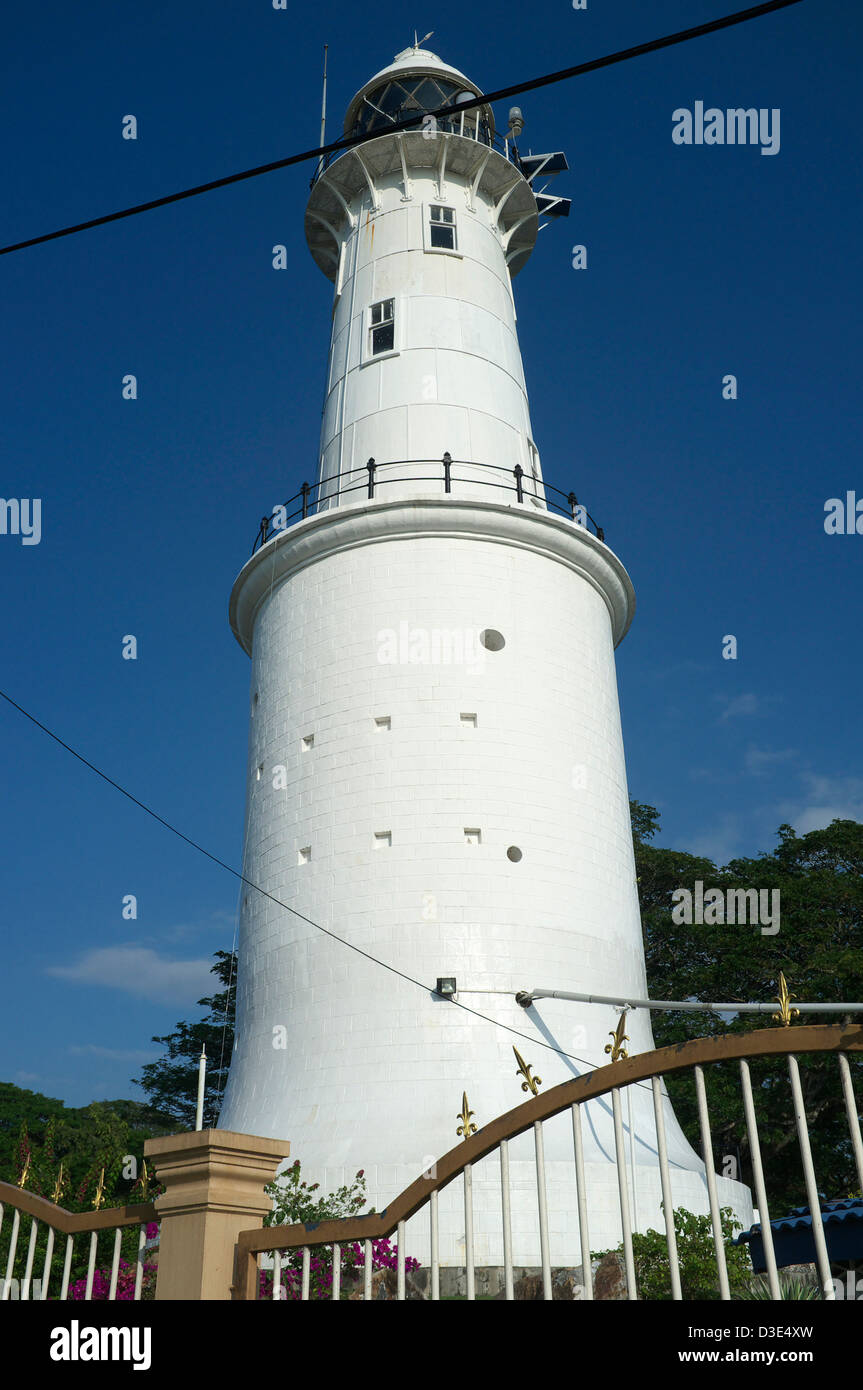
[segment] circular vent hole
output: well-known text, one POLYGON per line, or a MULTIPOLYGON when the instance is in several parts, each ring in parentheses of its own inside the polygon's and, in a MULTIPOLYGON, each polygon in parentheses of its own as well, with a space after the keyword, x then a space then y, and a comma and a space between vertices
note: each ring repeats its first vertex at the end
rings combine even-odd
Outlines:
POLYGON ((510 846, 506 851, 508 859, 512 862, 516 863, 522 860, 523 852, 516 846, 510 846))
POLYGON ((499 631, 492 629, 485 629, 480 634, 480 642, 482 646, 488 650, 495 652, 502 650, 505 645, 505 639, 499 631))

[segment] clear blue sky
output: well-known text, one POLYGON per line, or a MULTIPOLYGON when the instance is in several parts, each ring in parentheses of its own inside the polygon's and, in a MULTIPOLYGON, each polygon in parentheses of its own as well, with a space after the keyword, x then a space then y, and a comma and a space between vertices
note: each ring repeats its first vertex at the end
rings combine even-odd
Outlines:
MULTIPOLYGON (((855 0, 807 0, 780 14, 524 97, 523 149, 565 149, 571 167, 557 187, 574 201, 570 221, 546 229, 514 288, 534 427, 548 481, 584 499, 631 573, 639 600, 635 623, 617 655, 631 795, 662 810, 662 843, 717 858, 771 849, 781 821, 805 831, 841 815, 862 819, 860 586, 863 536, 825 536, 824 500, 863 488, 860 443, 860 8, 855 0), (672 111, 695 104, 781 109, 781 148, 674 145, 672 111), (572 244, 588 246, 588 270, 571 269, 572 244), (721 399, 724 374, 738 376, 738 400, 721 399), (723 635, 738 637, 738 660, 722 660, 723 635)), ((6 364, 1 377, 2 496, 42 498, 42 543, 0 535, 2 687, 74 746, 217 855, 240 864, 245 785, 249 665, 227 627, 227 596, 264 512, 314 478, 332 291, 306 251, 302 226, 311 166, 300 166, 0 260, 6 364), (139 400, 121 400, 121 378, 137 375, 139 400), (121 660, 121 639, 136 634, 140 659, 121 660), (288 246, 289 269, 271 269, 273 244, 288 246)), ((329 42, 331 133, 355 90, 418 33, 435 30, 430 46, 489 91, 732 11, 741 0, 590 0, 586 12, 553 0, 518 9, 444 1, 408 14, 400 3, 272 8, 271 0, 69 5, 50 0, 6 13, 0 107, 4 132, 2 242, 11 242, 314 146, 318 135, 322 43, 329 42), (137 116, 138 141, 121 139, 121 119, 137 116)), ((195 1017, 214 951, 232 945, 238 884, 169 835, 5 706, 0 709, 3 981, 0 1076, 76 1103, 143 1093, 129 1081, 177 1019, 195 1017), (138 921, 123 921, 121 899, 138 895, 138 921)))

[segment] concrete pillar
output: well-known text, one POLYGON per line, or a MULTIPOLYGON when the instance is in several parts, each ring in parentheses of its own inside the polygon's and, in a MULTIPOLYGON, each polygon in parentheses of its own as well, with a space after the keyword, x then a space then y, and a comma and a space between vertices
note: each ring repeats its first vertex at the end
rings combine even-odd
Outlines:
POLYGON ((235 1244, 239 1231, 261 1227, 271 1203, 263 1188, 273 1180, 280 1164, 290 1153, 289 1142, 220 1130, 206 1130, 146 1140, 144 1155, 154 1163, 156 1179, 167 1189, 155 1202, 161 1221, 156 1300, 229 1300, 232 1295, 235 1244))

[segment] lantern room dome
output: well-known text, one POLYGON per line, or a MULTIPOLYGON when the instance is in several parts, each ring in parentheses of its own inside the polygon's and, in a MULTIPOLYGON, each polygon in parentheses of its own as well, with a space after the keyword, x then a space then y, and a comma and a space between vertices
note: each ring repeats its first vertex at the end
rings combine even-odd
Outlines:
MULTIPOLYGON (((377 73, 362 87, 349 104, 344 123, 345 136, 374 132, 383 134, 395 123, 413 114, 437 110, 443 106, 452 104, 454 117, 458 117, 459 100, 482 96, 481 90, 462 73, 445 62, 432 51, 416 47, 410 47, 397 54, 390 65, 377 73)), ((481 132, 490 144, 494 134, 494 117, 490 106, 481 106, 465 114, 465 121, 475 122, 478 112, 481 132)))

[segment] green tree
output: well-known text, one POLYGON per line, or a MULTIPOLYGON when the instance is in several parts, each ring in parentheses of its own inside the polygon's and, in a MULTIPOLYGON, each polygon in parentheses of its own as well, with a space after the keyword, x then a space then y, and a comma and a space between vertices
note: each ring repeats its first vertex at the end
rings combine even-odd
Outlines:
POLYGON ((209 1012, 197 1023, 177 1022, 175 1033, 151 1039, 167 1049, 167 1056, 142 1066, 141 1077, 132 1082, 145 1090, 154 1109, 172 1119, 180 1127, 193 1128, 195 1122, 199 1062, 202 1046, 206 1049, 207 1067, 204 1103, 204 1128, 217 1125, 223 1092, 233 1049, 236 993, 236 953, 221 951, 215 952, 216 962, 211 969, 223 987, 220 992, 196 1001, 209 1012))
MULTIPOLYGON (((773 853, 737 858, 719 869, 712 861, 650 844, 659 822, 653 810, 634 802, 633 829, 649 990, 655 998, 745 1001, 767 1001, 777 993, 781 971, 800 1000, 823 1002, 860 999, 863 988, 863 824, 835 819, 830 826, 798 837, 789 825, 781 826, 773 853), (708 887, 780 890, 780 930, 774 935, 764 935, 758 925, 679 925, 672 920, 672 893, 679 888, 692 889, 699 879, 708 887)), ((848 1196, 857 1185, 837 1062, 832 1054, 801 1056, 803 1092, 819 1189, 830 1197, 848 1196)), ((768 1193, 774 1215, 806 1201, 786 1065, 781 1058, 750 1062, 761 1142, 769 1158, 768 1193)), ((706 1073, 715 1156, 730 1155, 739 1161, 738 1177, 751 1184, 751 1162, 736 1065, 710 1067, 706 1073)), ((653 1013, 652 1024, 657 1047, 700 1036, 745 1032, 773 1025, 769 1015, 720 1016, 681 1012, 653 1013)), ((700 1151, 700 1137, 691 1076, 667 1078, 668 1090, 689 1141, 700 1151)), ((863 1058, 849 1054, 857 1095, 863 1080, 863 1058)), ((802 1015, 799 1022, 814 1022, 815 1017, 802 1015)))
MULTIPOLYGON (((710 1215, 698 1216, 680 1207, 674 1210, 674 1225, 677 1243, 681 1291, 684 1300, 717 1300, 720 1296, 716 1256, 710 1215)), ((632 1235, 633 1256, 639 1299, 664 1301, 672 1298, 670 1264, 665 1233, 652 1229, 632 1235)), ((749 1291, 752 1269, 746 1248, 733 1243, 734 1235, 740 1228, 730 1208, 721 1208, 720 1215, 727 1272, 732 1295, 742 1296, 749 1291)), ((622 1254, 622 1244, 616 1253, 622 1254)))

